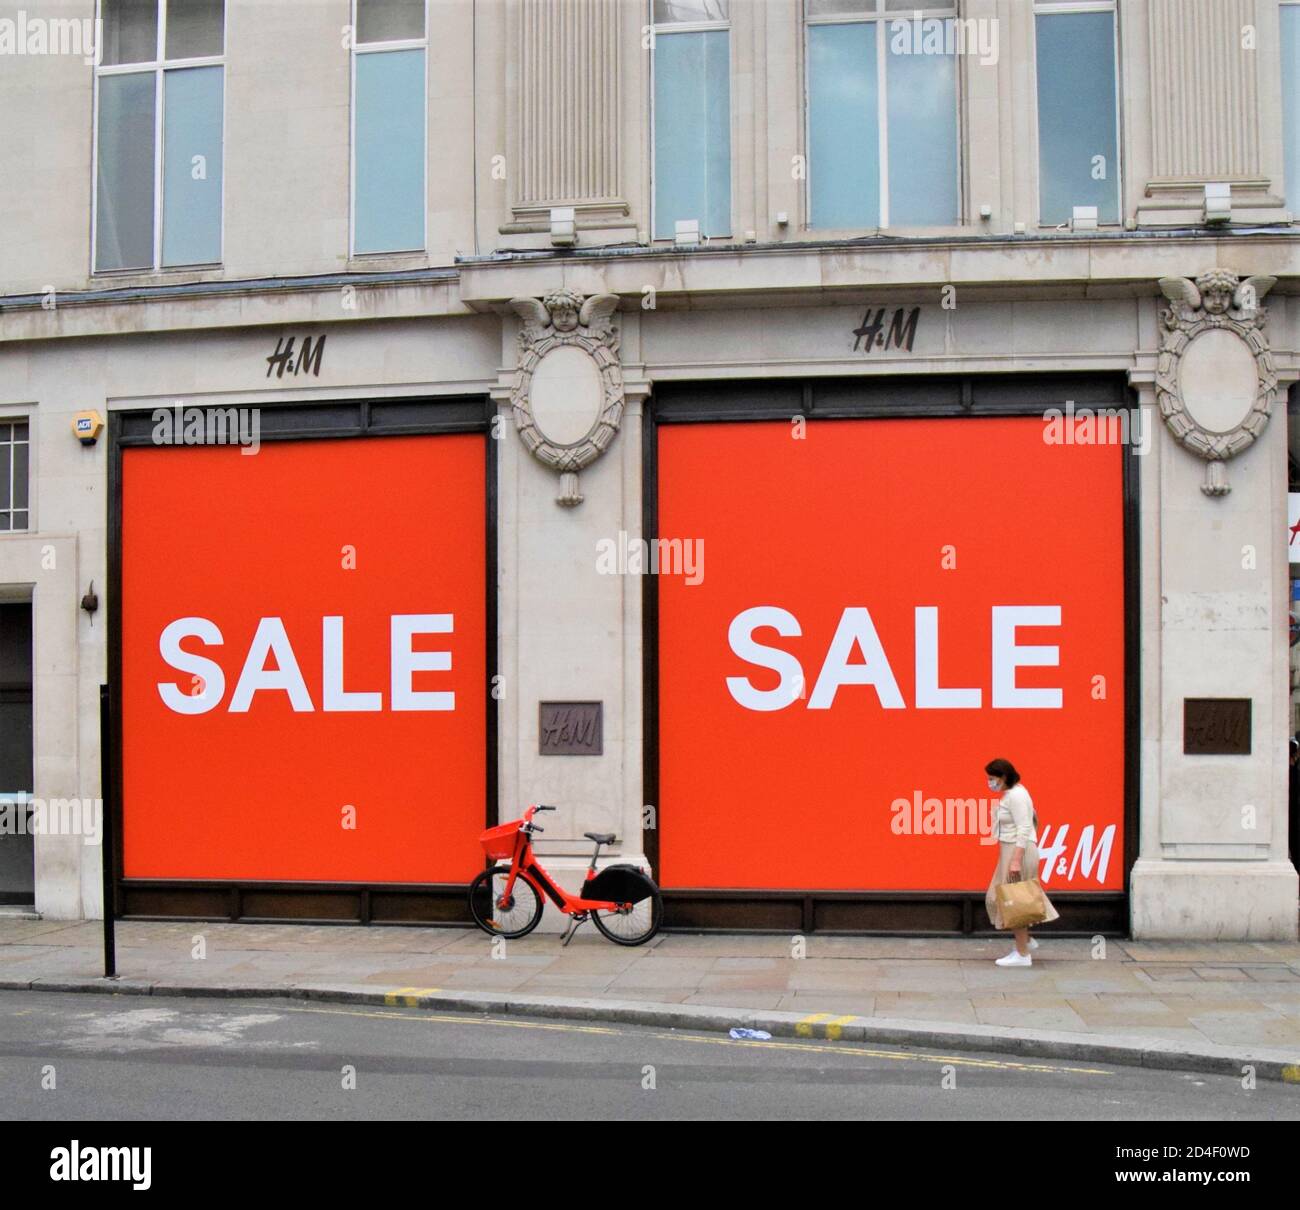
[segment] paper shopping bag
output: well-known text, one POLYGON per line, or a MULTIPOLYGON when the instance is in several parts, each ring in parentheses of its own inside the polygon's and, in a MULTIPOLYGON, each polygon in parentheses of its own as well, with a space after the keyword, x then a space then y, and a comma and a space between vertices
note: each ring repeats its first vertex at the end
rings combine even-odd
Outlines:
POLYGON ((1046 898, 1037 880, 1022 880, 998 884, 995 893, 1003 928, 1012 930, 1043 922, 1047 916, 1046 898))

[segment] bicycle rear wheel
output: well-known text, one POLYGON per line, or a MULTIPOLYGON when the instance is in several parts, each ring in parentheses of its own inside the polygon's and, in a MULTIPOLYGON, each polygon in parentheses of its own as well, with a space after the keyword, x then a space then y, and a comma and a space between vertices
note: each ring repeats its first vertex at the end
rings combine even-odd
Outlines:
POLYGON ((536 927, 542 916, 544 904, 538 891, 521 871, 517 875, 508 900, 502 900, 511 867, 506 865, 481 871, 471 884, 468 897, 471 912, 476 924, 490 935, 513 939, 525 936, 536 927))
POLYGON ((658 888, 653 888, 649 896, 631 905, 626 909, 612 911, 592 910, 591 917, 599 931, 610 941, 625 946, 634 946, 646 943, 657 933, 662 921, 662 898, 658 888))

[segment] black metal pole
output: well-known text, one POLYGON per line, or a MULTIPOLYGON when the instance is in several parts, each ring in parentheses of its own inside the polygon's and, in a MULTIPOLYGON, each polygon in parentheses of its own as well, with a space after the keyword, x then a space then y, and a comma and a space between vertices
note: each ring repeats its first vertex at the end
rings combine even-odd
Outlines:
POLYGON ((113 778, 112 761, 109 687, 101 684, 100 690, 101 796, 102 808, 101 837, 103 911, 104 977, 116 978, 114 919, 115 914, 114 895, 114 854, 115 850, 113 826, 114 814, 112 796, 113 778))

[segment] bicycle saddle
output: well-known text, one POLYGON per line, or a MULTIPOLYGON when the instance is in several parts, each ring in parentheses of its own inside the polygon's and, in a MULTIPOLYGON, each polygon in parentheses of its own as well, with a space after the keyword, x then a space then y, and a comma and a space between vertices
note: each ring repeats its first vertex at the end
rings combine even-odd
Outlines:
POLYGON ((583 835, 598 844, 605 845, 611 844, 616 840, 616 835, 612 833, 601 833, 587 832, 583 835))

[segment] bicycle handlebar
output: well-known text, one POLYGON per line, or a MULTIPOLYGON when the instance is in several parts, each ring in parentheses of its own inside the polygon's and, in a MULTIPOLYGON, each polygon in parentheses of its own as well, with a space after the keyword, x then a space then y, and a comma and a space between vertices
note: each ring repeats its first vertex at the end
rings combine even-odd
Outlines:
POLYGON ((544 829, 532 822, 535 813, 541 811, 554 811, 558 808, 551 805, 535 804, 529 807, 525 812, 524 819, 523 830, 528 831, 544 832, 544 829))

